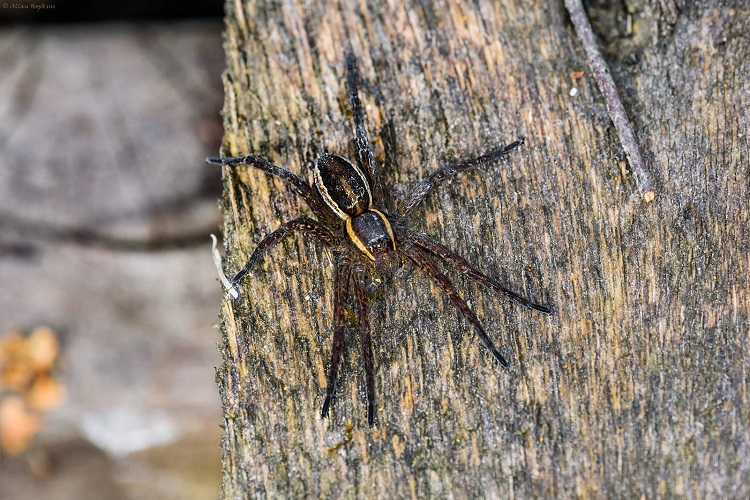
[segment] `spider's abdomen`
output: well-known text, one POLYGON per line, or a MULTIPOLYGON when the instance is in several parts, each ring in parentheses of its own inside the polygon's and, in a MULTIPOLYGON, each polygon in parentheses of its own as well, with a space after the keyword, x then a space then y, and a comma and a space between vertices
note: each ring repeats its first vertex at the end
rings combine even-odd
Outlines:
POLYGON ((376 255, 383 254, 395 249, 395 241, 393 232, 389 221, 383 213, 375 209, 371 209, 353 218, 347 220, 346 228, 348 236, 355 245, 361 251, 370 259, 374 261, 376 255))
POLYGON ((314 181, 316 187, 326 205, 340 218, 345 220, 359 215, 371 208, 372 196, 368 181, 362 170, 345 159, 336 155, 325 153, 317 158, 313 169, 314 181))

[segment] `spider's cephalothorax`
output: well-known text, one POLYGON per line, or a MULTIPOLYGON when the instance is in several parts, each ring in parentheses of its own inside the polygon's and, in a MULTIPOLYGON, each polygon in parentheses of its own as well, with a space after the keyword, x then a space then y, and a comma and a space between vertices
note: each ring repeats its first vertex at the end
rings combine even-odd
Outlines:
POLYGON ((218 158, 209 158, 207 162, 230 166, 248 165, 285 180, 306 202, 319 220, 303 216, 286 223, 261 241, 232 281, 235 288, 251 270, 260 256, 295 230, 310 234, 328 247, 337 250, 334 292, 333 345, 322 417, 326 417, 334 394, 342 352, 345 327, 345 305, 353 285, 365 373, 368 407, 368 424, 375 422, 375 374, 368 316, 367 287, 375 274, 389 272, 393 257, 410 260, 439 284, 452 303, 472 325, 480 340, 502 366, 507 364, 464 299, 457 293, 452 283, 436 266, 432 259, 440 259, 454 264, 460 271, 494 291, 505 295, 518 304, 549 315, 553 309, 532 302, 501 285, 475 268, 463 258, 427 236, 413 232, 405 226, 406 218, 434 187, 459 173, 502 157, 523 143, 522 139, 477 157, 444 166, 422 181, 409 193, 394 215, 387 215, 377 167, 364 126, 364 117, 357 90, 357 74, 354 56, 348 54, 346 86, 353 115, 358 153, 358 166, 337 155, 326 153, 317 158, 312 170, 314 187, 293 173, 254 156, 218 158))

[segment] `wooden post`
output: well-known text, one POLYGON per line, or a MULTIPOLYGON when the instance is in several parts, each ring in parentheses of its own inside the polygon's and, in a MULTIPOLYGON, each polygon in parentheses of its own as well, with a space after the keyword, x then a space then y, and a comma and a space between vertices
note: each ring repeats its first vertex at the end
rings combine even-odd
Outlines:
MULTIPOLYGON (((637 3, 630 35, 610 38, 604 50, 654 178, 658 195, 652 204, 642 203, 582 51, 562 5, 548 2, 432 2, 277 2, 227 1, 224 155, 255 154, 308 178, 304 162, 324 151, 354 158, 352 125, 344 88, 345 51, 353 51, 359 59, 367 126, 387 189, 395 200, 445 162, 475 155, 524 136, 527 144, 496 164, 463 175, 431 195, 410 220, 413 228, 430 234, 503 283, 558 310, 551 318, 517 307, 446 268, 512 366, 501 370, 441 292, 419 268, 384 281, 371 303, 379 420, 377 427, 367 428, 363 370, 355 329, 348 330, 341 378, 330 419, 320 419, 331 347, 332 255, 314 242, 295 236, 264 257, 244 283, 242 301, 222 305, 223 363, 217 374, 225 412, 223 497, 513 497, 588 495, 669 496, 747 496, 750 474, 747 370, 750 339, 748 112, 750 106, 748 13, 722 5, 668 13, 658 5, 637 3)), ((230 266, 238 270, 259 240, 284 222, 308 211, 280 181, 255 170, 225 170, 225 230, 230 266)))

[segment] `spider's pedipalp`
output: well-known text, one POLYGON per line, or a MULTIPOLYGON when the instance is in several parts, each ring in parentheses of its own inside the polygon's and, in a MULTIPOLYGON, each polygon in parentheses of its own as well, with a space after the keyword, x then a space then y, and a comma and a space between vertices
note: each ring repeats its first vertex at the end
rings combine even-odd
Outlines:
POLYGON ((407 230, 406 231, 406 237, 418 246, 439 258, 450 261, 458 267, 463 273, 497 293, 505 295, 514 302, 529 309, 548 314, 552 314, 554 310, 550 307, 535 303, 516 293, 510 290, 478 270, 462 257, 449 249, 442 244, 426 236, 407 230))
POLYGON ((441 287, 453 304, 472 325, 477 335, 484 346, 503 367, 508 367, 508 363, 498 350, 481 325, 476 315, 461 296, 456 292, 455 288, 449 279, 442 273, 437 268, 434 263, 430 260, 422 249, 417 246, 407 246, 400 251, 405 253, 417 266, 429 274, 441 287))

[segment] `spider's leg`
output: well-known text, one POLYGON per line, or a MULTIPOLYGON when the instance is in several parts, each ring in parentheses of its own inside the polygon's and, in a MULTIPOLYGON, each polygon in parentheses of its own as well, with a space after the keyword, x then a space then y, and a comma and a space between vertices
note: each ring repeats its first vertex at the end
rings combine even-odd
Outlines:
POLYGON ((260 241, 242 268, 231 280, 232 287, 236 288, 241 281, 252 269, 262 254, 276 245, 286 236, 291 234, 295 231, 301 231, 312 235, 328 246, 332 247, 336 247, 335 238, 333 235, 324 225, 317 221, 306 216, 302 216, 286 223, 260 241))
POLYGON ((493 161, 507 154, 523 144, 524 140, 521 138, 518 140, 501 148, 490 151, 478 157, 457 162, 447 165, 437 170, 426 179, 419 182, 415 188, 411 191, 400 205, 398 211, 399 217, 402 219, 408 216, 415 207, 436 187, 443 182, 453 177, 457 174, 493 161))
POLYGON ((482 343, 491 353, 498 362, 504 367, 508 366, 507 362, 497 349, 492 341, 482 327, 476 315, 460 295, 456 292, 455 288, 448 278, 438 270, 434 263, 430 260, 423 250, 417 246, 407 246, 401 248, 401 251, 407 255, 417 266, 424 270, 441 286, 443 290, 449 297, 452 303, 473 326, 477 335, 482 343))
POLYGON ((373 205, 379 207, 383 206, 383 191, 378 169, 368 138, 364 123, 364 115, 361 102, 358 95, 357 85, 358 81, 358 74, 355 56, 351 53, 347 53, 347 67, 346 88, 352 111, 355 124, 356 141, 357 145, 359 161, 369 179, 373 200, 373 205))
POLYGON ((442 259, 450 261, 458 267, 463 273, 499 294, 503 294, 518 304, 530 309, 538 311, 546 314, 552 314, 554 310, 550 307, 535 303, 510 290, 484 274, 472 266, 469 262, 440 243, 425 236, 407 230, 407 236, 409 240, 421 248, 442 259))
POLYGON ((327 222, 332 222, 336 220, 334 216, 326 209, 321 199, 311 186, 300 177, 292 172, 255 156, 245 156, 243 157, 211 157, 206 159, 207 163, 220 165, 228 167, 248 166, 262 171, 266 173, 277 177, 290 184, 295 191, 301 195, 314 214, 320 219, 327 222))
POLYGON ((366 388, 368 402, 367 419, 370 426, 374 425, 375 419, 375 389, 374 366, 374 360, 371 341, 366 292, 365 273, 362 268, 355 270, 355 278, 356 282, 355 293, 358 321, 358 327, 361 341, 363 358, 365 370, 366 388))
POLYGON ((343 348, 343 343, 345 328, 345 306, 348 295, 351 276, 350 270, 351 266, 349 259, 342 258, 337 265, 335 281, 334 309, 333 318, 334 331, 330 367, 329 369, 325 400, 322 409, 321 418, 326 418, 329 413, 329 408, 334 395, 343 348))

